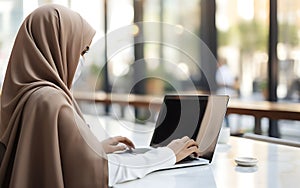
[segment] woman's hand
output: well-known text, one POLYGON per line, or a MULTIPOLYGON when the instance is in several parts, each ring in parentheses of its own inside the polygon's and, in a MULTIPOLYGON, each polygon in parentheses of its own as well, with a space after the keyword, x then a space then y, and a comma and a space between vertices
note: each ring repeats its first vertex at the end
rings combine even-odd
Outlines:
POLYGON ((118 151, 123 151, 127 149, 128 148, 130 149, 135 148, 135 147, 132 141, 125 137, 119 136, 115 136, 117 137, 113 137, 103 140, 101 143, 106 154, 112 153, 118 151))
POLYGON ((194 140, 189 138, 189 137, 186 136, 180 139, 176 139, 169 143, 167 146, 168 147, 171 149, 172 149, 175 154, 176 158, 176 162, 178 162, 190 155, 192 154, 196 157, 200 156, 199 155, 198 145, 194 140))

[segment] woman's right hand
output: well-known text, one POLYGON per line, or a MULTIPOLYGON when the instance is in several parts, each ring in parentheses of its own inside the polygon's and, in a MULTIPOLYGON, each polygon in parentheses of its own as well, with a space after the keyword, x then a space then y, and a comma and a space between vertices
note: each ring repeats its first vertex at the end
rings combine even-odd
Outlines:
POLYGON ((176 158, 176 162, 178 162, 190 155, 192 154, 197 157, 199 156, 199 152, 198 145, 194 140, 189 138, 190 137, 185 136, 180 139, 176 139, 170 142, 167 146, 168 148, 172 149, 175 154, 176 158))
POLYGON ((117 137, 113 137, 103 140, 101 143, 106 154, 112 153, 118 151, 123 151, 127 149, 128 148, 130 149, 135 148, 135 147, 132 141, 125 137, 119 136, 115 136, 117 137))

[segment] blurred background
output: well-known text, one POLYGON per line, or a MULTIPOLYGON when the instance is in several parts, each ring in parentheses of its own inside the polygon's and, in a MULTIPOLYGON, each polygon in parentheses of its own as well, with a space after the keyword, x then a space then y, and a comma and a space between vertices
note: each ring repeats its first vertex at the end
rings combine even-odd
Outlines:
MULTIPOLYGON (((292 0, 178 0, 87 0, 83 1, 73 0, 0 0, 0 84, 2 85, 8 60, 15 36, 24 18, 37 7, 46 3, 57 3, 71 8, 81 14, 97 31, 90 50, 86 57, 86 64, 80 79, 75 84, 74 91, 102 91, 107 92, 144 94, 157 96, 178 91, 192 92, 196 90, 205 93, 223 93, 242 100, 265 101, 263 100, 293 103, 299 103, 300 97, 300 1, 292 0)), ((300 123, 296 121, 280 120, 275 122, 278 126, 283 137, 295 140, 300 140, 300 123)), ((252 131, 254 122, 253 117, 246 116, 230 115, 229 123, 233 132, 245 132, 252 131)), ((262 119, 263 134, 267 134, 267 129, 270 123, 268 119, 262 119)), ((88 104, 81 104, 82 108, 88 113, 88 104)), ((99 106, 98 114, 104 113, 105 109, 99 106)))

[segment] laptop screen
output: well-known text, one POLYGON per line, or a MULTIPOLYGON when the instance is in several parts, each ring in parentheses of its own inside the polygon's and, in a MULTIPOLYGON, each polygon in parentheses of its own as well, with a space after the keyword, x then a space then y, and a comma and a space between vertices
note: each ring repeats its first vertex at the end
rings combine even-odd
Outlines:
POLYGON ((154 147, 166 146, 168 144, 173 140, 184 136, 188 136, 198 142, 201 155, 200 157, 205 158, 211 161, 223 120, 227 108, 228 96, 195 95, 166 95, 162 104, 150 145, 154 147))
POLYGON ((156 123, 156 127, 151 142, 151 146, 165 146, 173 140, 179 138, 180 138, 184 135, 188 136, 196 141, 197 134, 199 130, 200 126, 207 104, 208 100, 208 96, 186 96, 170 95, 166 95, 162 104, 158 118, 156 123))

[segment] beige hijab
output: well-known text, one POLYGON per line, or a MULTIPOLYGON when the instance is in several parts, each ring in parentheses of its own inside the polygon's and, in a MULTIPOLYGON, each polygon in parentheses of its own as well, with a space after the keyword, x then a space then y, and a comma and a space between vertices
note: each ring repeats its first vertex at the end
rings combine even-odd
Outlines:
POLYGON ((25 19, 17 34, 8 65, 1 97, 0 151, 0 187, 44 187, 54 188, 65 187, 107 187, 107 161, 101 145, 90 131, 83 120, 82 115, 70 91, 72 82, 81 52, 90 44, 95 32, 87 22, 78 14, 64 7, 57 5, 44 5, 33 12, 25 19))

